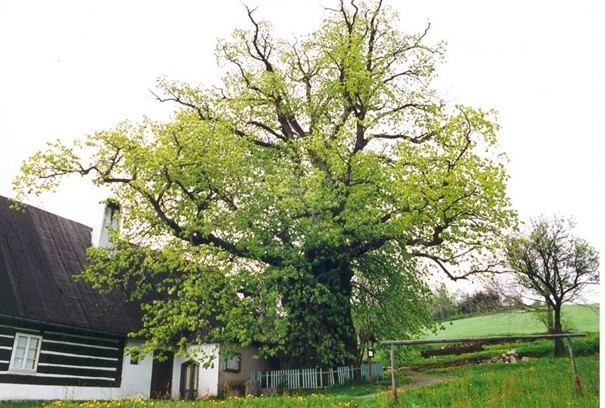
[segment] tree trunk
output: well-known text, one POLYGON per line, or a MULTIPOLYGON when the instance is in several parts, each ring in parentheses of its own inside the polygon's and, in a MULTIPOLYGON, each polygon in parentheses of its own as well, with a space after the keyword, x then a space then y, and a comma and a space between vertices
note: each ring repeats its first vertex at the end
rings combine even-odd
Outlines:
POLYGON ((290 321, 288 350, 280 357, 280 364, 282 369, 299 368, 328 367, 355 364, 357 352, 357 339, 352 316, 351 300, 352 290, 351 281, 353 274, 348 265, 330 261, 315 260, 310 274, 305 274, 298 279, 288 281, 283 300, 290 321))
MULTIPOLYGON (((558 334, 563 333, 562 327, 561 316, 561 305, 557 305, 553 308, 554 316, 554 334, 558 334)), ((564 346, 562 338, 556 338, 554 342, 554 353, 555 357, 562 357, 564 354, 564 346)))
POLYGON ((546 320, 547 332, 551 334, 555 333, 553 311, 551 304, 548 297, 545 298, 546 310, 546 320))

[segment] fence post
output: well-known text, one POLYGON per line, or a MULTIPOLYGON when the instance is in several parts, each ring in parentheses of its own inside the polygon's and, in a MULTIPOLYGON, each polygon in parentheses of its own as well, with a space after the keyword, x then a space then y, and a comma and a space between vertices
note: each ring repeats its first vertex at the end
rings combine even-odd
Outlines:
POLYGON ((396 378, 395 373, 396 369, 395 364, 395 345, 391 345, 390 355, 391 359, 391 365, 392 387, 392 394, 394 403, 397 403, 398 398, 397 397, 396 378))
POLYGON ((571 337, 567 336, 566 337, 568 343, 568 347, 571 360, 572 369, 572 373, 574 378, 575 389, 581 394, 582 394, 582 389, 579 376, 577 372, 576 362, 572 346, 571 337))

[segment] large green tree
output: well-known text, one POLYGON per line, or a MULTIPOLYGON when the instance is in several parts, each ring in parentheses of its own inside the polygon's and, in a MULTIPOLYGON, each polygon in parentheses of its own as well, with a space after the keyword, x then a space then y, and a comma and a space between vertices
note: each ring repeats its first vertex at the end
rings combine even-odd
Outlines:
POLYGON ((357 351, 356 330, 400 337, 417 332, 431 319, 425 302, 431 297, 420 276, 422 260, 429 260, 453 278, 450 266, 462 263, 473 270, 475 257, 494 247, 497 232, 508 227, 513 216, 505 192, 506 174, 496 144, 494 113, 463 106, 448 106, 430 86, 444 46, 427 42, 427 32, 406 35, 399 30, 395 13, 380 1, 362 3, 354 0, 328 8, 321 27, 304 38, 289 42, 272 37, 270 24, 258 21, 249 9, 250 30, 235 30, 232 39, 218 43, 217 54, 226 74, 220 86, 196 88, 178 82, 160 81, 157 99, 178 106, 171 122, 123 123, 112 130, 99 132, 70 147, 57 142, 28 160, 15 184, 20 191, 36 193, 53 188, 64 174, 88 175, 96 185, 110 186, 123 208, 122 242, 111 252, 92 249, 86 278, 101 289, 122 284, 143 300, 146 313, 144 334, 149 349, 211 338, 247 343, 260 341, 266 352, 280 356, 284 366, 334 365, 352 361, 357 351))

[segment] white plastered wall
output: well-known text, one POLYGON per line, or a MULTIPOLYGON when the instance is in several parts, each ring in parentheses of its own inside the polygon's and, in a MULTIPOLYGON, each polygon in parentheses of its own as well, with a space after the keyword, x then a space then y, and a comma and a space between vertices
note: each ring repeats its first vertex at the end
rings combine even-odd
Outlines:
MULTIPOLYGON (((125 354, 123 362, 121 390, 125 398, 138 397, 146 399, 150 397, 152 369, 153 365, 153 358, 152 354, 147 354, 143 358, 138 360, 137 364, 131 364, 131 357, 125 354)), ((127 350, 130 347, 135 347, 141 344, 141 340, 128 340, 126 346, 127 350)))
POLYGON ((181 372, 182 364, 193 358, 200 362, 199 372, 198 393, 198 398, 210 397, 218 395, 219 387, 218 381, 219 375, 219 356, 220 344, 206 344, 204 345, 189 346, 187 350, 188 356, 176 356, 174 360, 172 384, 171 394, 173 399, 178 399, 180 396, 180 390, 181 372))

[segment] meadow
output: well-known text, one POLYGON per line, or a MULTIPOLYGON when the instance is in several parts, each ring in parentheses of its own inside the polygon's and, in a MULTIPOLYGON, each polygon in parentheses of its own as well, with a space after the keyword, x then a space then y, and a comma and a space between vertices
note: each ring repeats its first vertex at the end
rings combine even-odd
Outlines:
MULTIPOLYGON (((427 387, 399 391, 399 401, 396 407, 512 407, 567 407, 590 408, 599 406, 599 356, 578 357, 578 370, 582 380, 583 394, 575 392, 568 358, 558 359, 546 357, 520 364, 470 365, 459 367, 429 370, 425 374, 450 378, 446 381, 427 387)), ((271 408, 286 407, 364 407, 373 408, 394 406, 388 384, 382 383, 377 385, 355 386, 346 386, 319 392, 295 394, 274 397, 242 398, 188 402, 156 401, 137 400, 117 402, 90 401, 77 403, 58 402, 33 404, 29 403, 14 404, 15 407, 20 407, 113 408, 157 408, 259 407, 271 408)))
MULTIPOLYGON (((434 333, 430 333, 426 337, 445 338, 516 335, 545 333, 545 327, 537 318, 535 312, 530 312, 514 310, 509 312, 482 315, 455 320, 446 321, 441 323, 441 329, 434 333)), ((567 305, 563 307, 563 323, 566 331, 581 332, 599 332, 599 315, 600 309, 599 304, 593 305, 567 305)))
MULTIPOLYGON (((577 392, 574 385, 569 357, 552 358, 553 343, 550 339, 486 345, 484 351, 460 356, 444 356, 428 359, 420 357, 420 347, 410 347, 399 354, 397 375, 399 387, 397 405, 393 403, 390 388, 390 378, 374 384, 357 384, 312 391, 293 392, 280 396, 201 400, 193 402, 179 401, 151 401, 137 400, 121 401, 47 402, 7 403, 14 408, 36 407, 95 408, 153 408, 262 407, 267 408, 290 407, 433 407, 509 407, 577 407, 586 408, 599 407, 599 340, 598 310, 572 306, 567 314, 572 317, 577 331, 589 332, 588 336, 573 339, 574 352, 577 358, 577 367, 582 387, 582 393, 577 392), (488 358, 500 355, 514 348, 520 356, 528 357, 527 361, 514 364, 480 363, 488 358), (419 376, 441 380, 434 385, 416 388, 410 385, 419 376)), ((473 337, 489 335, 530 334, 543 332, 538 321, 526 320, 530 315, 522 313, 506 313, 458 320, 444 325, 445 329, 439 332, 439 337, 473 337), (510 332, 496 331, 501 322, 507 322, 518 329, 510 332)), ((386 356, 386 350, 379 354, 386 356)))

